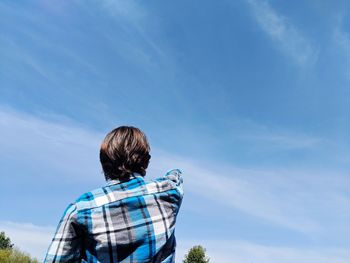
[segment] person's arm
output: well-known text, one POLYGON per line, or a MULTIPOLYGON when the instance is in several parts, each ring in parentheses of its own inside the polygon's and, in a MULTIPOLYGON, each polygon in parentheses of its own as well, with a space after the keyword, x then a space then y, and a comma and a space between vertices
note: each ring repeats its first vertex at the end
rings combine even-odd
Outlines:
POLYGON ((183 194, 183 182, 182 173, 180 169, 173 169, 169 171, 164 175, 164 179, 165 178, 171 181, 172 181, 176 188, 179 192, 182 198, 183 194))
POLYGON ((80 262, 82 241, 82 235, 81 231, 77 222, 77 209, 75 204, 70 204, 66 209, 59 223, 55 234, 50 245, 44 261, 45 263, 54 262, 80 262))

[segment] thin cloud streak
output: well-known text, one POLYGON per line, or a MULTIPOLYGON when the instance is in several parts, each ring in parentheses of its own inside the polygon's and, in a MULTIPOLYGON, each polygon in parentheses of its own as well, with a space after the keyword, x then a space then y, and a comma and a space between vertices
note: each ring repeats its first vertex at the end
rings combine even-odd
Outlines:
POLYGON ((276 148, 281 150, 304 149, 313 149, 322 145, 329 143, 327 139, 320 137, 311 136, 303 133, 292 132, 290 131, 276 128, 272 128, 250 121, 243 121, 238 124, 232 130, 233 137, 241 141, 248 141, 267 144, 272 148, 276 148))
POLYGON ((337 20, 337 22, 333 29, 333 33, 332 38, 333 42, 337 48, 341 51, 341 53, 343 60, 345 57, 345 74, 348 79, 350 78, 350 69, 349 71, 350 65, 350 33, 345 31, 342 25, 343 17, 339 16, 337 20))
POLYGON ((318 55, 318 49, 314 47, 308 39, 285 17, 277 12, 270 4, 267 0, 260 1, 254 0, 247 0, 248 3, 252 10, 254 17, 261 28, 278 46, 283 53, 291 58, 298 64, 302 66, 313 65, 317 61, 318 55))
MULTIPOLYGON (((98 154, 98 148, 103 136, 86 130, 78 126, 74 126, 71 122, 66 121, 59 124, 52 122, 39 119, 30 115, 3 109, 0 109, 0 126, 1 134, 0 138, 1 148, 0 155, 3 160, 7 160, 8 165, 18 163, 18 156, 21 156, 21 163, 24 171, 26 166, 31 167, 30 169, 34 169, 33 177, 51 177, 56 171, 63 177, 74 181, 80 180, 82 175, 85 181, 94 180, 89 174, 97 174, 101 172, 97 158, 98 154), (16 134, 22 134, 18 137, 16 134), (50 170, 50 173, 45 172, 50 170)), ((19 177, 23 174, 19 171, 13 174, 14 177, 19 177)), ((4 164, 0 170, 7 169, 4 164)), ((61 121, 65 120, 62 117, 61 121)))
POLYGON ((323 140, 320 138, 316 138, 304 136, 299 137, 297 136, 291 136, 280 134, 273 134, 269 135, 255 136, 248 137, 249 139, 254 140, 263 141, 278 146, 288 149, 300 149, 311 148, 320 144, 323 140))
MULTIPOLYGON (((159 177, 168 169, 177 167, 185 171, 186 190, 202 197, 211 199, 218 203, 290 229, 304 233, 312 234, 316 232, 322 232, 330 223, 326 220, 333 219, 343 223, 350 218, 349 212, 343 207, 344 201, 349 199, 345 187, 349 182, 346 176, 334 171, 330 173, 313 170, 283 170, 272 167, 266 170, 254 168, 242 168, 229 164, 219 164, 218 168, 213 165, 198 162, 194 159, 176 156, 153 147, 152 160, 148 173, 159 177)), ((29 115, 3 110, 0 113, 0 125, 2 133, 0 140, 3 149, 0 155, 4 158, 11 158, 11 152, 22 154, 31 165, 37 163, 38 167, 46 165, 52 173, 56 170, 64 177, 74 180, 79 180, 82 176, 86 180, 98 181, 93 175, 100 173, 100 166, 97 159, 98 148, 103 135, 99 133, 87 130, 72 123, 54 123, 29 115), (23 134, 20 138, 13 139, 14 134, 23 134)), ((39 172, 32 176, 44 176, 39 172)), ((45 172, 45 176, 51 176, 45 172)))
MULTIPOLYGON (((200 209, 202 201, 211 200, 221 206, 225 206, 234 210, 267 222, 272 226, 281 227, 304 234, 314 239, 325 238, 329 235, 348 235, 347 223, 350 219, 348 188, 350 182, 346 175, 310 170, 301 170, 297 171, 276 169, 262 170, 253 167, 244 169, 230 164, 223 164, 217 165, 199 162, 192 158, 180 157, 163 151, 156 147, 152 147, 152 161, 148 172, 150 176, 156 177, 161 175, 170 168, 179 168, 184 171, 185 191, 199 197, 192 200, 185 200, 200 209), (338 222, 335 227, 333 222, 338 222)), ((38 165, 46 164, 52 172, 44 175, 49 178, 55 171, 72 181, 84 179, 97 182, 96 176, 100 169, 96 154, 101 139, 103 135, 80 126, 63 118, 54 117, 55 122, 50 121, 50 115, 46 120, 30 115, 9 110, 0 109, 0 127, 3 134, 0 138, 2 149, 0 156, 11 158, 10 150, 14 151, 17 157, 19 151, 28 159, 29 163, 35 165, 38 159, 38 165), (14 134, 22 134, 17 140, 13 139, 14 134), (76 166, 84 169, 75 170, 76 166)), ((277 258, 282 260, 277 263, 292 262, 324 262, 345 263, 346 255, 342 257, 341 250, 334 252, 322 249, 316 250, 306 247, 301 248, 275 247, 246 243, 242 240, 238 243, 225 241, 213 243, 205 241, 200 243, 207 247, 213 259, 219 262, 232 262, 234 256, 237 263, 248 263, 252 256, 259 262, 272 262, 277 258), (221 253, 217 251, 224 245, 229 243, 230 247, 221 253)), ((15 223, 1 222, 0 229, 5 230, 19 247, 40 258, 46 250, 53 231, 53 226, 42 230, 40 227, 26 224, 22 226, 15 223), (31 237, 40 241, 30 242, 31 237)), ((33 173, 30 181, 40 180, 40 173, 33 173)), ((178 255, 187 250, 190 246, 180 245, 178 255)), ((26 163, 22 161, 22 167, 26 170, 26 163)), ((208 212, 204 210, 198 212, 204 215, 208 212)), ((178 243, 185 244, 184 240, 178 243)))
MULTIPOLYGON (((146 47, 142 47, 142 45, 134 45, 130 43, 122 48, 127 49, 129 54, 126 58, 139 61, 137 62, 143 64, 147 66, 154 66, 154 59, 151 58, 152 53, 161 58, 166 60, 165 53, 161 47, 149 35, 146 29, 145 30, 145 25, 150 18, 151 17, 147 11, 147 10, 142 7, 134 1, 127 1, 127 2, 118 0, 114 1, 108 0, 98 1, 98 2, 105 11, 109 14, 111 18, 126 22, 127 26, 123 29, 127 31, 135 30, 140 38, 142 39, 144 44, 146 44, 146 47)), ((108 36, 105 37, 109 38, 108 36)))
POLYGON ((350 217, 350 211, 345 209, 343 200, 348 198, 343 184, 348 181, 346 175, 332 173, 328 174, 317 171, 298 171, 275 169, 264 170, 254 169, 244 169, 230 165, 222 168, 218 168, 197 164, 192 160, 162 153, 160 159, 155 161, 159 164, 163 164, 165 168, 171 163, 182 168, 185 172, 186 185, 188 190, 200 196, 214 201, 276 224, 312 236, 325 230, 330 223, 323 216, 327 217, 342 214, 334 218, 345 223, 350 217))

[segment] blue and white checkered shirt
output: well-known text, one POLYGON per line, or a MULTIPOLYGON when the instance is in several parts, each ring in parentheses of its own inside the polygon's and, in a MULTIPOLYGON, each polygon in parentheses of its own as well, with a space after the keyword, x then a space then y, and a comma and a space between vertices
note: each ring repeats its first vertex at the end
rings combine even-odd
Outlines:
POLYGON ((151 181, 145 181, 143 176, 134 173, 126 183, 115 180, 109 181, 106 186, 87 193, 78 198, 74 203, 69 205, 60 221, 54 237, 46 255, 44 262, 160 262, 166 263, 175 261, 175 249, 176 243, 174 234, 176 218, 181 204, 183 195, 181 170, 173 169, 161 178, 151 181))

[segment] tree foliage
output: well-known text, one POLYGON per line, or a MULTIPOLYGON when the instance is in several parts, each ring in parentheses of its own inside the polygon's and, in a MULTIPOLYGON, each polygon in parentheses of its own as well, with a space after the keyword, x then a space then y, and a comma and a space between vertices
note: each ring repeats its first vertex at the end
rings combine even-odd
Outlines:
POLYGON ((14 246, 11 242, 10 238, 6 236, 4 232, 0 232, 0 263, 37 263, 39 262, 35 259, 31 258, 30 255, 27 254, 23 252, 16 248, 13 248, 14 246))
POLYGON ((209 258, 205 255, 206 249, 199 245, 193 247, 189 250, 188 254, 185 255, 185 260, 184 258, 183 263, 209 263, 209 258))
POLYGON ((38 263, 38 260, 32 258, 27 254, 15 248, 16 249, 1 249, 0 252, 0 263, 38 263))
POLYGON ((5 232, 1 231, 3 232, 0 232, 0 249, 12 249, 13 245, 11 242, 10 238, 5 235, 5 232))

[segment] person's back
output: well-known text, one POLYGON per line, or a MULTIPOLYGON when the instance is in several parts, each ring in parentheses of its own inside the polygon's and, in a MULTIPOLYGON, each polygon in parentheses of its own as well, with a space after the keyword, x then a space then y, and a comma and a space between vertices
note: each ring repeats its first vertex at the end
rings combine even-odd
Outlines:
POLYGON ((171 170, 161 178, 151 181, 145 181, 143 177, 150 158, 148 143, 143 133, 134 127, 120 127, 107 135, 101 147, 100 158, 107 181, 107 185, 85 194, 80 197, 72 204, 68 206, 60 222, 44 262, 174 262, 176 242, 174 236, 176 219, 182 200, 183 195, 181 171, 177 169, 171 170))

